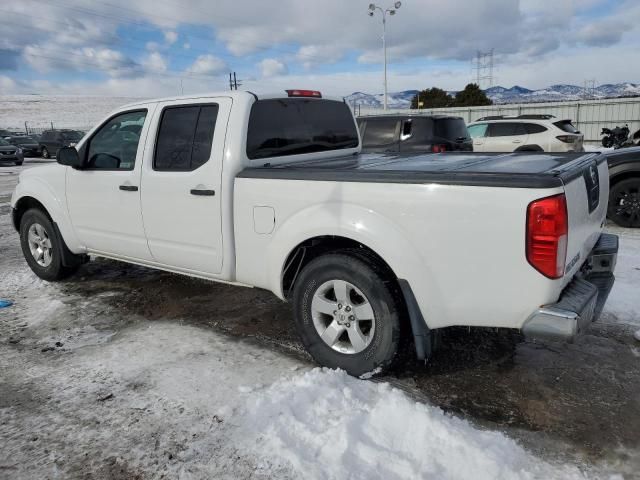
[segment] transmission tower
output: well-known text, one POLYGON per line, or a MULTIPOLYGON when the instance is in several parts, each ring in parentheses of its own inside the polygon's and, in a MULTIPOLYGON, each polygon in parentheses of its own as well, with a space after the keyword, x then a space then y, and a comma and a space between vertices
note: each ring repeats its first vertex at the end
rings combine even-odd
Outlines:
POLYGON ((585 79, 584 82, 583 93, 582 95, 584 99, 592 99, 596 97, 596 79, 585 79))
POLYGON ((474 69, 476 72, 476 83, 480 88, 485 89, 493 86, 494 78, 494 49, 485 52, 478 50, 474 62, 474 69))

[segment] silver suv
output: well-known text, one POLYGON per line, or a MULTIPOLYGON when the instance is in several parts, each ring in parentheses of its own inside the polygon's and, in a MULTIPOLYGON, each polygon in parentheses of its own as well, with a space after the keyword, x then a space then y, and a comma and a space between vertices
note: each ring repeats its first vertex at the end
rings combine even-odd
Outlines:
POLYGON ((502 152, 525 151, 563 152, 584 152, 583 141, 583 135, 573 125, 570 119, 560 120, 551 115, 521 115, 519 116, 494 116, 484 117, 468 125, 468 131, 473 140, 473 149, 477 152, 502 152))

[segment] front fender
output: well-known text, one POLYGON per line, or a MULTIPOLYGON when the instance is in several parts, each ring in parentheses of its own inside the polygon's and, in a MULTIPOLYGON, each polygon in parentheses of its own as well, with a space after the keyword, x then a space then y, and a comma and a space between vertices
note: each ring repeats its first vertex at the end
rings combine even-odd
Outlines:
POLYGON ((63 170, 61 178, 52 178, 51 180, 55 185, 41 177, 30 175, 21 177, 20 181, 16 187, 12 196, 11 203, 12 208, 16 208, 21 200, 29 196, 42 204, 51 218, 56 223, 64 241, 71 252, 76 253, 83 253, 84 250, 78 240, 68 215, 66 205, 64 173, 63 170))
POLYGON ((339 236, 359 242, 374 251, 388 264, 398 278, 407 280, 413 290, 427 324, 430 318, 437 318, 440 313, 436 301, 429 301, 442 297, 439 293, 428 265, 428 259, 423 258, 418 248, 409 241, 408 236, 393 220, 385 217, 370 209, 355 204, 335 203, 323 203, 306 208, 289 217, 278 227, 267 250, 269 289, 283 299, 282 275, 288 255, 301 243, 316 237, 329 236, 339 236))

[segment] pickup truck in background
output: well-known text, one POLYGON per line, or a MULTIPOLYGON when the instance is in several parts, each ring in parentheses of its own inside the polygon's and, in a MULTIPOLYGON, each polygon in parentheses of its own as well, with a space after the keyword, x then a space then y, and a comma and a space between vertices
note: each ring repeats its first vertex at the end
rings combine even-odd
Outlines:
POLYGON ((210 280, 266 289, 293 303, 295 325, 305 347, 318 363, 357 375, 385 371, 396 357, 404 331, 412 334, 418 359, 430 356, 434 330, 455 325, 520 329, 529 337, 570 340, 597 318, 612 285, 618 237, 602 233, 607 210, 608 170, 603 156, 596 154, 538 154, 534 160, 511 154, 492 156, 469 153, 435 154, 360 154, 360 135, 350 108, 342 99, 326 99, 317 91, 290 90, 285 94, 259 96, 245 91, 140 102, 119 108, 73 147, 59 150, 57 164, 24 170, 12 198, 12 216, 27 263, 40 278, 52 281, 70 276, 91 254, 210 280))

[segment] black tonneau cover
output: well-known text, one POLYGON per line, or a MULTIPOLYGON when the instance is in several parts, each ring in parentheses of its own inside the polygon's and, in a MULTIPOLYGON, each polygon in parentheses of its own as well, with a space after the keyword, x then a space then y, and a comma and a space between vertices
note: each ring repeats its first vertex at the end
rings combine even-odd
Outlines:
POLYGON ((605 156, 598 153, 539 153, 535 152, 496 154, 462 152, 435 154, 365 154, 314 161, 290 163, 272 166, 268 163, 261 167, 249 167, 239 173, 238 178, 254 178, 325 181, 420 184, 425 183, 522 188, 551 188, 560 186, 581 175, 585 167, 595 161, 599 164, 606 160, 605 156))

